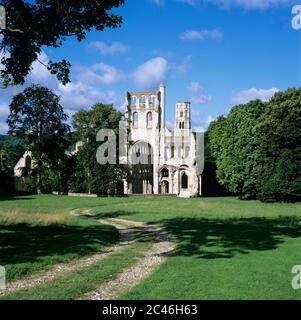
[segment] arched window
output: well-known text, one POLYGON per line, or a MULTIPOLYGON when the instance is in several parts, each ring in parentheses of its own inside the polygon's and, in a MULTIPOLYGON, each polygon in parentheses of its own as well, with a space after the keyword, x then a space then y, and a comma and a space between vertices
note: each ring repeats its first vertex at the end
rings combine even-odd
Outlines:
POLYGON ((148 128, 152 128, 152 113, 150 112, 148 112, 146 117, 147 127, 148 128))
POLYGON ((187 189, 188 187, 188 177, 186 173, 185 172, 182 174, 181 183, 181 188, 183 189, 187 189))
POLYGON ((179 125, 179 129, 183 128, 182 127, 182 123, 180 121, 179 125))
POLYGON ((169 170, 167 168, 163 168, 165 169, 162 169, 161 174, 162 179, 164 177, 169 177, 169 170))
POLYGON ((138 114, 139 113, 135 112, 133 114, 133 128, 138 128, 138 114))
POLYGON ((149 100, 149 104, 150 106, 154 106, 156 101, 155 98, 155 96, 151 95, 153 96, 150 96, 149 100))
POLYGON ((171 158, 174 158, 175 156, 175 148, 173 145, 171 148, 171 158))
POLYGON ((137 100, 136 96, 131 96, 131 106, 136 106, 137 100))
POLYGON ((169 185, 168 181, 163 181, 161 185, 161 194, 169 194, 169 185))
POLYGON ((144 95, 140 97, 140 104, 145 105, 146 103, 146 95, 145 97, 144 95))
POLYGON ((186 128, 185 127, 184 122, 182 122, 182 129, 186 128))

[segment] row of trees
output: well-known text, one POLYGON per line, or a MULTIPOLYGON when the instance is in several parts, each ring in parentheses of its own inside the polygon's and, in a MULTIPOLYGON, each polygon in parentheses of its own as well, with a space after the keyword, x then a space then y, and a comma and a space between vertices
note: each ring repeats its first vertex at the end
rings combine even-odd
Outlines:
POLYGON ((216 174, 218 182, 230 192, 238 195, 242 198, 258 198, 264 201, 295 201, 301 199, 301 89, 290 89, 284 92, 278 92, 267 104, 259 100, 249 102, 248 104, 235 106, 227 116, 221 116, 209 126, 208 133, 210 152, 216 166, 216 174))
MULTIPOLYGON (((32 164, 24 168, 23 172, 28 190, 42 192, 59 191, 65 193, 69 191, 78 192, 89 192, 104 195, 122 193, 122 179, 130 179, 129 167, 118 165, 100 165, 96 159, 96 152, 100 144, 96 139, 96 135, 99 130, 105 128, 112 128, 118 137, 119 122, 123 114, 114 109, 112 105, 96 104, 89 110, 81 110, 74 114, 72 122, 73 133, 67 123, 67 117, 57 96, 49 89, 39 86, 32 86, 15 96, 10 105, 10 114, 8 118, 9 134, 22 143, 23 148, 13 146, 7 142, 0 142, 1 180, 8 184, 13 166, 24 147, 31 152, 32 164), (78 140, 83 143, 76 154, 73 147, 78 140)), ((221 187, 217 186, 214 191, 221 194, 224 189, 233 194, 238 194, 241 198, 250 199, 258 198, 264 201, 293 201, 301 199, 301 89, 290 89, 278 93, 267 103, 258 100, 234 107, 227 116, 221 116, 209 126, 206 138, 207 171, 210 162, 210 176, 213 172, 221 187)))
POLYGON ((67 123, 67 116, 60 104, 59 97, 47 88, 39 86, 31 86, 14 97, 10 105, 10 114, 7 121, 10 135, 23 141, 31 155, 31 165, 23 167, 23 174, 28 191, 46 192, 57 191, 64 193, 69 191, 78 192, 89 192, 104 195, 121 193, 121 183, 123 178, 127 178, 129 173, 128 168, 124 166, 100 165, 96 159, 96 152, 100 144, 96 139, 97 132, 103 128, 113 129, 118 136, 119 121, 122 115, 110 105, 96 104, 89 110, 81 110, 74 114, 72 124, 75 131, 70 132, 70 127, 67 123), (74 145, 79 141, 83 142, 78 152, 74 152, 74 145))

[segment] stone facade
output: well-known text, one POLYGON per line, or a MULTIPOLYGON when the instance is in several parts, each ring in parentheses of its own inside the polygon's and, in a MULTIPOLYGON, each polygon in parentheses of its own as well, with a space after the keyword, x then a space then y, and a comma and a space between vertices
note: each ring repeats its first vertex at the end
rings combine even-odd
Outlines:
POLYGON ((14 187, 16 191, 27 191, 25 184, 25 179, 22 175, 22 170, 27 167, 27 168, 31 169, 32 167, 32 160, 31 158, 32 156, 30 151, 26 151, 23 155, 19 160, 15 166, 14 169, 13 179, 14 183, 14 187))
MULTIPOLYGON (((126 92, 126 111, 124 115, 124 126, 127 138, 124 144, 125 148, 124 156, 121 162, 131 164, 133 180, 129 181, 124 181, 124 194, 157 194, 176 195, 180 197, 192 197, 201 195, 201 175, 197 175, 196 152, 196 136, 191 127, 191 115, 189 102, 180 102, 176 103, 175 114, 175 128, 173 132, 166 128, 165 121, 165 112, 166 108, 165 99, 166 90, 164 84, 160 84, 158 91, 150 92, 126 92), (147 161, 141 161, 142 158, 147 161)), ((22 168, 27 167, 32 168, 31 157, 31 153, 26 151, 14 168, 14 180, 16 190, 21 191, 26 190, 22 173, 22 168)), ((83 143, 79 141, 75 147, 74 153, 76 153, 83 143)))
POLYGON ((150 92, 126 92, 126 110, 124 117, 129 135, 128 142, 128 162, 132 164, 133 181, 129 183, 125 183, 125 194, 165 194, 176 195, 182 197, 191 197, 201 195, 201 176, 197 175, 196 164, 196 139, 191 127, 190 102, 179 102, 176 104, 175 125, 174 131, 167 130, 165 123, 165 109, 166 111, 165 98, 166 90, 164 84, 160 84, 158 91, 150 92), (131 157, 139 155, 141 158, 141 154, 144 154, 146 159, 152 159, 145 164, 138 163, 133 164, 131 157))

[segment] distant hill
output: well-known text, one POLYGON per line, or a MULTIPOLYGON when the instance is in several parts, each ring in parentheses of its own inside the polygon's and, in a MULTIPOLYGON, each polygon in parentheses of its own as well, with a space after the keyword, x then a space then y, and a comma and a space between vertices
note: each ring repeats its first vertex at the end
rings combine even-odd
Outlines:
POLYGON ((0 134, 0 141, 1 141, 5 140, 10 141, 11 137, 7 135, 4 135, 0 134))
POLYGON ((0 134, 0 142, 3 141, 8 141, 11 145, 16 146, 16 145, 20 145, 24 147, 24 143, 21 139, 8 135, 6 135, 0 134))

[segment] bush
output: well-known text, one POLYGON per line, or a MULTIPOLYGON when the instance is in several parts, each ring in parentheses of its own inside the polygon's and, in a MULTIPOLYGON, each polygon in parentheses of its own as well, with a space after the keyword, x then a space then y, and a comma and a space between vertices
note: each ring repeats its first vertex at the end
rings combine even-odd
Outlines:
POLYGON ((301 199, 301 89, 290 89, 286 91, 277 93, 266 106, 263 116, 263 121, 256 127, 256 137, 259 145, 260 163, 256 169, 256 178, 258 197, 264 201, 295 201, 301 199))

